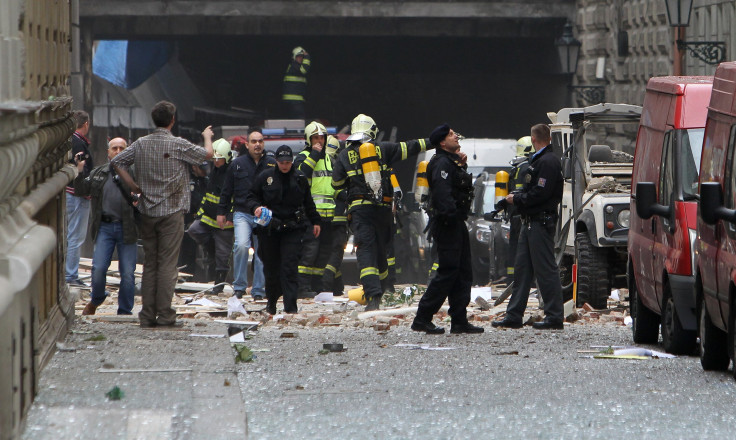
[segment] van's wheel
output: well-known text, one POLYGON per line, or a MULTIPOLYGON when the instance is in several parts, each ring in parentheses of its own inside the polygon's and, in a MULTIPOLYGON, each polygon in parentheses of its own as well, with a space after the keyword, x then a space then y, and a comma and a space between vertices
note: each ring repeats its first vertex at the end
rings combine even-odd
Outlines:
POLYGON ((638 344, 656 344, 658 340, 660 320, 656 313, 644 306, 640 299, 633 274, 630 274, 632 282, 630 286, 629 294, 630 312, 632 319, 632 325, 633 341, 638 344))
POLYGON ((699 346, 701 365, 704 370, 711 370, 722 371, 727 370, 730 360, 728 354, 727 339, 727 334, 714 325, 707 312, 705 303, 701 302, 699 309, 699 346))
POLYGON ((666 352, 677 354, 692 354, 696 346, 696 332, 683 329, 668 285, 665 283, 665 290, 664 309, 661 318, 661 323, 663 346, 666 352))
POLYGON ((596 309, 603 309, 607 308, 607 300, 610 295, 611 288, 608 273, 608 262, 607 253, 604 249, 596 248, 591 242, 587 232, 581 232, 576 234, 577 278, 577 306, 580 307, 586 302, 596 309))

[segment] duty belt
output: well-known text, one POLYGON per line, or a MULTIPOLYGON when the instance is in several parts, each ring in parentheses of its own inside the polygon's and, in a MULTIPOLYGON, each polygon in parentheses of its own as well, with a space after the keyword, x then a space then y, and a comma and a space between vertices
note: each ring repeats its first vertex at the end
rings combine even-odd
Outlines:
POLYGON ((542 213, 530 214, 522 214, 520 215, 522 223, 528 223, 537 221, 544 222, 546 218, 556 221, 557 213, 541 212, 542 213))

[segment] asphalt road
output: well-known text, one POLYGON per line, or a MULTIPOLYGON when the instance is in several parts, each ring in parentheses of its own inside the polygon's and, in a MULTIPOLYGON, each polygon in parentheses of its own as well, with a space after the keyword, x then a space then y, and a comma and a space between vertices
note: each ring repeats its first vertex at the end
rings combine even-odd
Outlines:
POLYGON ((381 333, 369 328, 265 326, 246 344, 257 351, 257 360, 238 366, 238 375, 246 406, 249 439, 436 439, 625 438, 650 439, 732 438, 736 417, 736 383, 727 372, 703 372, 697 357, 637 360, 592 359, 578 350, 590 350, 593 345, 631 345, 631 329, 620 324, 595 322, 567 324, 564 331, 496 330, 486 323, 486 334, 430 336, 412 331, 404 324, 381 333), (454 349, 441 351, 399 348, 394 344, 430 344, 454 349), (347 351, 339 353, 319 354, 323 343, 343 343, 347 351), (295 338, 281 338, 282 332, 295 332, 295 338))

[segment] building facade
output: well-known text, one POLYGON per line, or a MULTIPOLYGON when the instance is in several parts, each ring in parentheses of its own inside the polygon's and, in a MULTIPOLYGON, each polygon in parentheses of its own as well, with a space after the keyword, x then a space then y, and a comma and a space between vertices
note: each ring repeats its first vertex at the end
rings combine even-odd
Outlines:
POLYGON ((36 393, 40 371, 56 348, 56 341, 66 333, 74 315, 74 301, 64 281, 65 207, 64 186, 76 176, 76 169, 68 164, 71 135, 75 126, 70 115, 72 100, 69 89, 71 8, 70 0, 5 0, 0 18, 0 160, 0 372, 0 438, 19 438, 22 431, 24 419, 36 393))
MULTIPOLYGON (((572 83, 578 86, 596 86, 605 89, 605 101, 642 105, 647 81, 653 76, 673 75, 677 52, 675 44, 676 28, 670 27, 668 21, 665 0, 578 0, 575 20, 576 36, 582 43, 578 68, 572 83)), ((689 42, 704 41, 718 41, 725 43, 725 60, 733 60, 736 56, 736 35, 732 29, 736 18, 736 0, 694 0, 689 27, 683 28, 681 39, 689 42)), ((716 65, 706 63, 687 50, 682 50, 682 75, 714 75, 716 65)), ((585 89, 571 88, 574 105, 587 105, 595 103, 585 99, 582 93, 585 89)))

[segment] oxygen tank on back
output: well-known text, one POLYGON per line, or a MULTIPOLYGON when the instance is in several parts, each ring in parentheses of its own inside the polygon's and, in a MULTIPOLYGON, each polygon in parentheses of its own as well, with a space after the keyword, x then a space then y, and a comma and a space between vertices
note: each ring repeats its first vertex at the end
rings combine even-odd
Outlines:
POLYGON ((428 189, 427 171, 428 161, 421 161, 418 165, 417 172, 415 194, 415 198, 416 202, 420 205, 426 204, 427 201, 429 188, 428 189))
POLYGON ((498 203, 501 199, 505 199, 505 198, 509 193, 509 173, 503 170, 497 172, 495 176, 495 203, 498 203))
POLYGON ((374 144, 370 143, 363 143, 359 149, 359 154, 363 173, 366 183, 373 193, 375 199, 380 200, 382 195, 382 191, 380 167, 379 161, 374 144))

